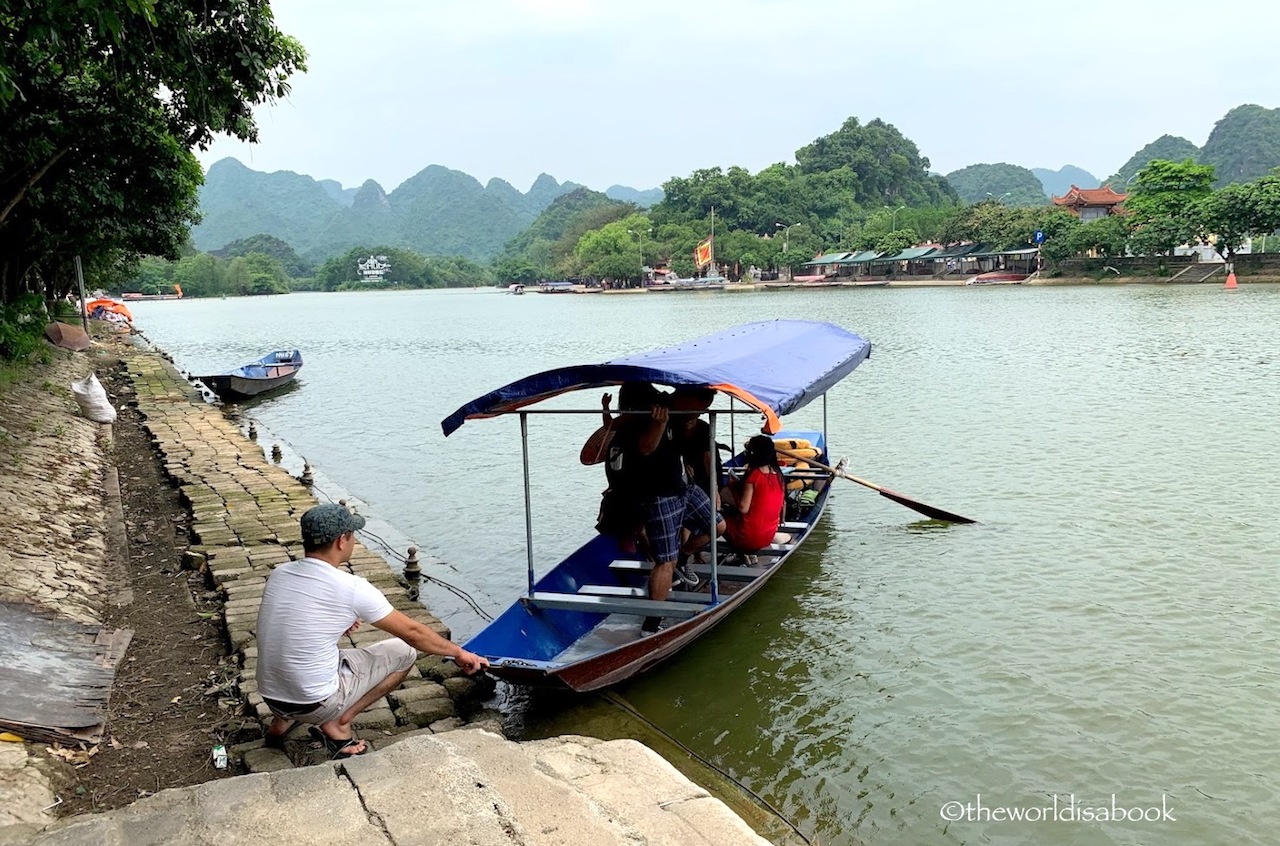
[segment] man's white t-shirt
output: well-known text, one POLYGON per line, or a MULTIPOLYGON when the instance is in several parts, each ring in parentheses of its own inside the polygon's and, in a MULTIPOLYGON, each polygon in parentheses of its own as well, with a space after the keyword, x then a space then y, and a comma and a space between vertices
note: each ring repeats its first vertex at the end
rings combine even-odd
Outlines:
POLYGON ((256 677, 259 694, 270 699, 297 704, 321 703, 338 689, 339 654, 338 640, 357 619, 374 624, 392 612, 393 607, 383 594, 366 580, 315 558, 304 558, 276 567, 270 575, 260 605, 257 627, 258 658, 256 677))

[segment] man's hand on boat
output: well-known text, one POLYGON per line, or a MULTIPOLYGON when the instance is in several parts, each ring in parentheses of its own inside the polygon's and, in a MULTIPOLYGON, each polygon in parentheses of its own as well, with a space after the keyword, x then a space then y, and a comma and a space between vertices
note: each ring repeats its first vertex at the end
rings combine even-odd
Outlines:
POLYGON ((459 647, 457 655, 449 656, 467 675, 471 675, 481 671, 489 667, 489 661, 485 658, 465 650, 459 647))

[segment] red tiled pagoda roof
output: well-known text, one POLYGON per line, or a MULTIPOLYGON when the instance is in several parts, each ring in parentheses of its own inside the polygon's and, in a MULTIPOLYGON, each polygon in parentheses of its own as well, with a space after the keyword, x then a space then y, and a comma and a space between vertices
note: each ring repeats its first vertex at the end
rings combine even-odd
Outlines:
POLYGON ((1052 201, 1055 205, 1066 206, 1114 206, 1124 202, 1128 194, 1118 193, 1108 184, 1096 189, 1081 189, 1073 184, 1070 189, 1065 195, 1052 197, 1052 201))

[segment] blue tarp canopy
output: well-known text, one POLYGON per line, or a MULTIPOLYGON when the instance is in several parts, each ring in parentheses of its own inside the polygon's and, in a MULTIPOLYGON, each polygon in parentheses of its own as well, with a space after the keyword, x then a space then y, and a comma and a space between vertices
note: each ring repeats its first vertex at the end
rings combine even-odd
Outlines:
POLYGON ((467 420, 503 414, 567 392, 622 384, 628 381, 645 381, 672 386, 702 386, 735 396, 766 415, 766 431, 773 433, 780 429, 779 417, 801 408, 827 391, 870 356, 871 342, 834 324, 796 320, 773 320, 743 325, 663 349, 627 356, 598 364, 572 366, 545 371, 509 384, 468 403, 442 421, 443 434, 450 435, 467 420))

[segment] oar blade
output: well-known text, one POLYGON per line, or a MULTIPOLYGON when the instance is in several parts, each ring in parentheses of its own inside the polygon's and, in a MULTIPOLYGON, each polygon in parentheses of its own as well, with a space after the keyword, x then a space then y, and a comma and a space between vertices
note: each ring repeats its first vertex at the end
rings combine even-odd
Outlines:
POLYGON ((889 489, 881 487, 877 490, 881 495, 933 519, 961 524, 973 524, 977 521, 918 501, 889 489))

